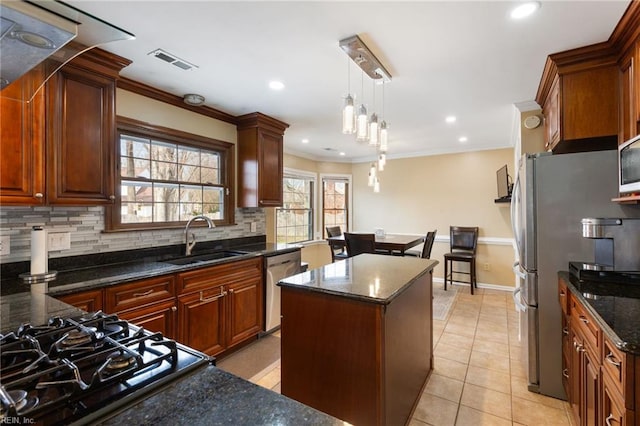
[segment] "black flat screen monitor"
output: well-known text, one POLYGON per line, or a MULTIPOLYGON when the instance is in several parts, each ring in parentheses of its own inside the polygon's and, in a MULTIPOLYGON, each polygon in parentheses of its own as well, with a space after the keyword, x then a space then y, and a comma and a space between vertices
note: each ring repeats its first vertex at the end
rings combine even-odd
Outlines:
POLYGON ((507 165, 502 166, 496 173, 497 181, 497 198, 508 198, 511 194, 509 188, 509 178, 508 174, 507 165))

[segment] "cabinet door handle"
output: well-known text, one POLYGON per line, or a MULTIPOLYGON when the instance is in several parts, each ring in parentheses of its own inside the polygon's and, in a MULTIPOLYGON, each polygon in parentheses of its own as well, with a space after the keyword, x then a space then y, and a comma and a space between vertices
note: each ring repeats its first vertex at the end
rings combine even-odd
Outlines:
POLYGON ((584 324, 588 324, 590 323, 588 319, 585 317, 581 315, 580 317, 579 315, 580 322, 581 320, 584 324))
POLYGON ((36 193, 35 192, 34 197, 39 199, 43 198, 43 194, 41 193, 36 193))
POLYGON ((204 298, 204 296, 203 291, 200 291, 200 296, 199 301, 202 302, 211 302, 219 299, 225 296, 226 296, 227 292, 225 291, 223 291, 219 294, 215 296, 207 298, 204 298))
POLYGON ((568 335, 569 333, 568 329, 569 328, 565 327, 562 329, 562 333, 565 335, 568 335))
POLYGON ((562 374, 565 378, 569 378, 568 369, 563 369, 562 374))
POLYGON ((614 360, 616 359, 612 352, 610 352, 605 356, 605 360, 609 363, 613 365, 617 368, 619 369, 621 365, 621 363, 614 360))
POLYGON ((616 419, 612 413, 610 413, 605 420, 606 425, 608 426, 612 426, 612 425, 611 421, 616 419))
POLYGON ((143 297, 149 295, 155 291, 152 289, 151 289, 147 291, 142 293, 133 293, 133 297, 143 297))
POLYGON ((172 306, 171 309, 172 312, 176 312, 177 311, 177 307, 176 306, 172 306))
POLYGON ((559 295, 561 296, 559 297, 565 297, 566 295, 567 294, 563 291, 561 291, 559 295))
POLYGON ((116 199, 115 195, 110 195, 109 198, 109 200, 114 201, 116 199))

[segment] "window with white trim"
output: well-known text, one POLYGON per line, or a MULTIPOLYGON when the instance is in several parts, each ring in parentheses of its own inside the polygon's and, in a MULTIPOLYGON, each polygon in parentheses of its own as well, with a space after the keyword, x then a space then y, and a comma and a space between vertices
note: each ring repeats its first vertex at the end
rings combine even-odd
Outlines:
POLYGON ((296 243, 313 240, 314 236, 314 195, 316 179, 314 174, 293 173, 285 171, 283 181, 283 206, 276 209, 276 241, 279 243, 296 243))
POLYGON ((324 176, 322 180, 323 189, 322 194, 322 206, 323 232, 326 238, 326 228, 333 226, 340 226, 343 233, 348 232, 349 212, 349 179, 340 177, 330 177, 324 176))

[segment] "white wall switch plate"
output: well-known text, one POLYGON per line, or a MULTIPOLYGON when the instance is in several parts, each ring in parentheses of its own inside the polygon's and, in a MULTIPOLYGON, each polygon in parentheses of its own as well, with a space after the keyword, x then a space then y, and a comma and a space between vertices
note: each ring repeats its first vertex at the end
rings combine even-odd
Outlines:
POLYGON ((257 222, 251 222, 250 225, 250 232, 257 232, 257 222))
POLYGON ((5 255, 9 255, 10 253, 10 236, 0 236, 0 255, 4 256, 5 255))
POLYGON ((63 232, 61 233, 48 233, 48 250, 51 251, 67 250, 70 249, 70 232, 63 232))

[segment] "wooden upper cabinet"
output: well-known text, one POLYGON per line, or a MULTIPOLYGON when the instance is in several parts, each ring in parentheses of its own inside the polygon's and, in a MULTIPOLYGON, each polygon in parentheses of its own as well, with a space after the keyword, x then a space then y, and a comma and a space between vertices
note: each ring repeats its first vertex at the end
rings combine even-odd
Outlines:
POLYGON ((47 127, 46 138, 48 163, 47 168, 47 200, 49 204, 96 205, 111 203, 115 198, 115 150, 113 146, 116 132, 115 113, 115 98, 116 82, 119 71, 130 62, 103 51, 91 50, 72 61, 56 73, 47 84, 47 127))
POLYGON ((38 82, 43 81, 43 67, 37 67, 32 70, 0 92, 0 205, 41 205, 44 201, 44 168, 43 164, 44 154, 44 95, 42 90, 37 92, 32 102, 24 102, 19 99, 28 98, 30 93, 37 88, 38 82))
POLYGON ((282 206, 283 156, 283 134, 289 125, 260 113, 253 113, 239 117, 237 122, 238 136, 238 207, 265 207, 282 206))
POLYGON ((634 55, 627 55, 621 60, 620 69, 620 107, 619 130, 619 137, 618 142, 621 143, 636 135, 637 132, 636 127, 637 118, 636 117, 636 108, 637 108, 634 89, 635 87, 634 65, 635 61, 634 55))
POLYGON ((119 71, 131 62, 126 59, 98 49, 91 49, 73 60, 54 74, 29 103, 14 100, 21 91, 32 91, 45 79, 45 65, 38 66, 2 91, 0 95, 0 203, 7 205, 39 205, 43 204, 96 205, 110 203, 115 193, 115 90, 119 71))
POLYGON ((562 153, 612 149, 617 146, 619 123, 619 71, 616 51, 606 43, 599 44, 550 55, 547 60, 536 98, 537 103, 542 105, 545 118, 547 148, 556 153, 562 153))

